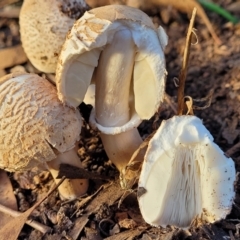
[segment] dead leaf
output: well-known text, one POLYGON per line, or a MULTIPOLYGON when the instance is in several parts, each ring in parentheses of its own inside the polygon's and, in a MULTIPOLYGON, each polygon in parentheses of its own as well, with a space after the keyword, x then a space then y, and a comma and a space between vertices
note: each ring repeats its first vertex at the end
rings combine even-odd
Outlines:
POLYGON ((20 215, 20 216, 13 219, 3 226, 1 230, 0 231, 0 235, 2 238, 3 239, 13 240, 17 240, 18 237, 25 223, 32 212, 36 207, 35 205, 29 209, 25 212, 20 215))
POLYGON ((17 240, 20 233, 25 223, 28 219, 28 218, 34 209, 40 205, 50 194, 54 192, 57 188, 65 179, 66 178, 62 178, 62 180, 56 185, 52 188, 46 196, 35 204, 29 209, 25 212, 20 215, 20 216, 13 219, 3 226, 2 227, 0 230, 0 235, 2 239, 13 240, 17 240))
MULTIPOLYGON (((7 174, 4 170, 0 170, 0 204, 1 204, 14 210, 17 210, 17 203, 15 195, 14 196, 12 185, 9 178, 7 174)), ((0 212, 0 226, 3 226, 11 220, 13 219, 10 215, 6 214, 7 213, 0 212)))
POLYGON ((13 47, 5 48, 0 50, 0 60, 1 58, 0 65, 0 69, 4 69, 7 68, 20 64, 27 62, 27 57, 21 45, 20 44, 18 45, 13 47))
MULTIPOLYGON (((1 204, 0 205, 0 212, 6 214, 9 218, 8 221, 4 221, 4 224, 0 226, 3 226, 13 219, 14 218, 19 216, 23 213, 13 210, 12 209, 5 206, 1 204), (10 217, 11 216, 11 219, 10 217)), ((51 228, 40 223, 36 221, 32 220, 27 220, 26 223, 27 224, 30 226, 34 228, 40 232, 44 234, 51 231, 52 230, 51 228)))
POLYGON ((4 170, 0 170, 0 204, 1 204, 14 210, 18 210, 16 198, 13 192, 12 184, 11 183, 9 178, 7 174, 4 170))

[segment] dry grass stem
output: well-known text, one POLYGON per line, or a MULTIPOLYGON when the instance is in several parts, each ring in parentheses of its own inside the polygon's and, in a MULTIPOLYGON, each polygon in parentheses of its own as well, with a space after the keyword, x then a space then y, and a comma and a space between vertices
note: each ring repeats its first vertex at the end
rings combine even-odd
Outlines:
POLYGON ((189 26, 186 39, 186 43, 184 52, 182 68, 180 72, 179 79, 178 98, 178 115, 183 115, 184 107, 184 95, 185 83, 187 72, 188 63, 190 51, 191 40, 193 29, 196 13, 196 8, 194 8, 193 11, 189 26))

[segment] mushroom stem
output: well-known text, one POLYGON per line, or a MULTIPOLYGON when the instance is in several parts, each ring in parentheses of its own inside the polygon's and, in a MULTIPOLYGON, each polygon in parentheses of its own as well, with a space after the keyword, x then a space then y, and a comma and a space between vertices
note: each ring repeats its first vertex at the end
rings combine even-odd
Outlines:
POLYGON ((127 165, 133 154, 138 148, 142 142, 142 140, 137 130, 133 129, 116 135, 109 135, 101 133, 100 135, 106 152, 109 158, 113 163, 120 172, 126 165, 127 165))
MULTIPOLYGON (((86 179, 66 179, 58 188, 60 196, 63 199, 72 200, 86 193, 86 192, 88 188, 88 180, 86 179)), ((62 179, 56 179, 57 175, 58 176, 60 164, 62 163, 66 163, 74 166, 82 168, 82 165, 80 160, 77 155, 77 152, 75 148, 63 153, 60 153, 54 160, 47 162, 48 167, 57 185, 57 183, 62 179)))
POLYGON ((132 37, 131 33, 128 29, 124 29, 115 33, 111 44, 107 45, 104 50, 101 54, 96 74, 97 77, 96 82, 96 118, 98 123, 106 127, 110 127, 121 126, 126 123, 130 120, 130 108, 129 104, 130 92, 130 86, 131 82, 134 63, 135 55, 135 46, 132 37))
MULTIPOLYGON (((133 100, 132 101, 133 95, 131 83, 136 51, 134 42, 132 36, 131 31, 127 29, 123 29, 116 32, 110 44, 106 46, 104 50, 101 54, 98 67, 96 71, 96 122, 104 127, 120 127, 129 122, 133 111, 134 111, 133 100)), ((142 141, 136 128, 128 131, 119 133, 115 135, 106 134, 102 133, 101 136, 102 141, 107 154, 110 159, 116 166, 120 170, 128 163, 132 155, 141 143, 142 141)))

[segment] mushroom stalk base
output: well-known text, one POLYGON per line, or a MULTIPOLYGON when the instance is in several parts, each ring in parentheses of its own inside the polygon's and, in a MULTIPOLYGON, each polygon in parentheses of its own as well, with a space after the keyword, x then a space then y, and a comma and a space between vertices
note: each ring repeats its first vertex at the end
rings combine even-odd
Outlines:
MULTIPOLYGON (((61 199, 72 200, 86 193, 86 192, 88 188, 88 180, 86 179, 66 179, 58 188, 61 199)), ((80 160, 78 157, 75 149, 72 149, 72 150, 59 154, 56 159, 53 160, 49 162, 47 162, 48 168, 52 175, 57 185, 57 183, 61 180, 56 178, 59 172, 59 168, 61 163, 64 163, 81 168, 82 168, 82 165, 80 160)))
POLYGON ((112 162, 117 168, 120 172, 127 165, 131 158, 133 154, 138 148, 142 142, 142 140, 136 128, 132 129, 132 130, 118 134, 114 135, 108 135, 101 133, 101 139, 103 143, 106 152, 109 158, 112 162))

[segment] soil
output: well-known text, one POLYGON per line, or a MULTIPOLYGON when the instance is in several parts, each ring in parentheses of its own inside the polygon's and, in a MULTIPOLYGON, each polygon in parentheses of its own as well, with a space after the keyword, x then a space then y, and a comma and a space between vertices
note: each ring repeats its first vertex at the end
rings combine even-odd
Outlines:
MULTIPOLYGON (((135 239, 148 240, 152 239, 169 240, 177 240, 186 239, 190 240, 205 239, 223 240, 230 239, 240 239, 239 229, 240 225, 240 189, 238 181, 236 186, 236 196, 231 213, 226 219, 214 224, 205 224, 197 227, 193 227, 186 231, 169 226, 165 228, 158 228, 152 227, 145 223, 141 217, 137 203, 135 191, 126 197, 118 209, 119 197, 123 194, 123 190, 118 190, 113 194, 101 196, 101 190, 97 195, 98 205, 91 199, 81 206, 82 199, 66 203, 60 200, 57 191, 34 211, 31 218, 52 228, 52 232, 43 236, 40 232, 26 225, 24 226, 18 239, 42 239, 46 240, 57 239, 75 239, 70 236, 76 236, 80 239, 135 239), (80 233, 73 235, 72 230, 77 223, 81 219, 80 233), (83 217, 87 214, 87 218, 83 217)), ((240 149, 237 145, 239 141, 240 125, 239 121, 240 109, 240 24, 234 25, 215 13, 206 11, 209 18, 222 42, 220 46, 215 43, 201 19, 197 16, 195 24, 196 37, 191 40, 196 43, 191 46, 189 65, 186 83, 185 95, 191 96, 194 100, 194 105, 205 109, 199 110, 194 110, 194 114, 203 120, 204 124, 214 137, 215 141, 235 162, 237 173, 240 169, 240 159, 239 155, 240 149), (211 105, 206 108, 207 101, 198 102, 197 100, 207 97, 212 91, 211 105)), ((166 91, 172 104, 176 106, 177 87, 173 80, 178 77, 180 72, 185 44, 186 34, 190 20, 186 14, 180 13, 173 8, 162 7, 148 10, 147 12, 155 24, 163 26, 169 37, 169 42, 165 52, 166 56, 166 64, 168 73, 166 91)), ((81 105, 81 110, 86 120, 82 133, 82 139, 79 146, 79 153, 85 169, 109 177, 105 180, 91 180, 88 195, 93 194, 102 185, 107 185, 114 179, 118 179, 118 172, 108 159, 105 153, 98 134, 88 126, 87 120, 91 107, 81 105)), ((9 174, 14 188, 14 192, 18 201, 19 211, 25 211, 46 193, 53 181, 50 175, 42 170, 33 173, 28 171, 23 175, 9 174), (31 183, 26 186, 22 183, 23 176, 31 183)), ((0 17, 0 50, 20 43, 18 18, 7 18, 0 17)), ((165 102, 158 113, 151 119, 142 123, 139 128, 141 136, 145 138, 158 127, 163 119, 167 119, 175 114, 169 102, 165 102)), ((23 68, 27 71, 42 74, 34 69, 31 63, 27 62, 21 65, 13 66, 6 69, 0 69, 0 75, 23 68)), ((227 9, 235 0, 220 1, 214 1, 227 9)), ((240 10, 233 14, 240 18, 240 10)))

